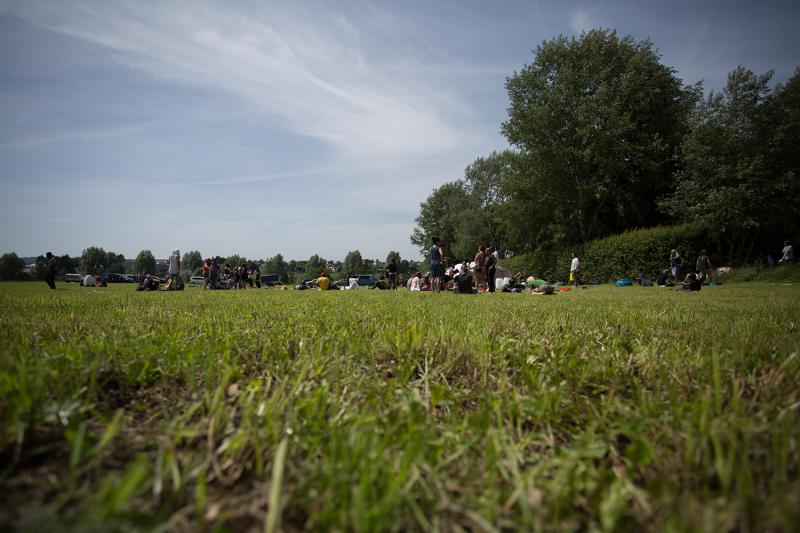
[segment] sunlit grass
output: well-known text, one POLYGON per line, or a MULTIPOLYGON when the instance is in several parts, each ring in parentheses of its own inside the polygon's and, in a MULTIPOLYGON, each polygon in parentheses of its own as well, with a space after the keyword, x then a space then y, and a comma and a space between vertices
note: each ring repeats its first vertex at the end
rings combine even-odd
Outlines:
POLYGON ((128 285, 93 290, 67 285, 49 292, 44 284, 0 284, 0 400, 2 465, 0 524, 37 530, 57 528, 256 528, 369 530, 612 529, 782 530, 800 523, 799 451, 800 423, 800 285, 728 284, 689 295, 658 288, 595 287, 550 297, 507 294, 465 296, 376 291, 338 292, 260 291, 137 293, 128 285))

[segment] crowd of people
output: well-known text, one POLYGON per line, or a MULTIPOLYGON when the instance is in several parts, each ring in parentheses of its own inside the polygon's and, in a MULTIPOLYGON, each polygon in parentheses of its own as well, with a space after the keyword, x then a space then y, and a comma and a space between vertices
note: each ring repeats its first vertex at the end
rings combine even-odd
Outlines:
MULTIPOLYGON (((493 246, 479 245, 471 262, 467 257, 452 267, 444 267, 449 262, 444 243, 437 237, 433 237, 429 255, 429 269, 427 273, 418 272, 404 280, 406 289, 413 292, 429 291, 434 292, 450 291, 459 294, 493 293, 498 286, 496 275, 500 252, 493 246)), ((668 266, 658 275, 656 283, 660 286, 668 286, 691 292, 699 291, 703 285, 713 282, 712 276, 715 271, 707 251, 702 249, 693 263, 694 268, 689 268, 690 264, 676 248, 669 253, 668 266)), ((230 289, 256 289, 262 286, 259 264, 243 264, 235 265, 224 263, 220 257, 204 259, 201 270, 204 290, 230 289)), ((168 258, 168 276, 165 282, 151 274, 139 273, 137 281, 139 291, 182 290, 185 286, 181 276, 181 258, 179 249, 173 249, 168 258)), ((536 295, 554 294, 559 283, 550 283, 534 275, 524 276, 518 273, 510 278, 504 278, 500 288, 505 292, 529 292, 536 295)), ((403 285, 396 260, 391 258, 378 282, 370 285, 371 288, 394 290, 403 285)), ((45 258, 45 280, 51 289, 55 289, 56 257, 48 251, 45 258)), ((335 286, 326 272, 322 272, 309 286, 304 285, 300 288, 315 288, 322 290, 339 289, 339 281, 335 286)), ((580 259, 573 251, 569 267, 569 283, 574 287, 579 285, 580 259)), ((99 267, 95 267, 94 275, 88 274, 80 281, 83 286, 106 286, 99 267)), ((794 263, 794 250, 790 241, 785 240, 778 263, 789 264, 794 263)), ((346 277, 342 289, 352 290, 359 288, 359 276, 352 274, 346 277)), ((644 286, 653 285, 648 279, 640 275, 637 279, 644 286)), ((568 290, 562 286, 558 292, 568 290)))

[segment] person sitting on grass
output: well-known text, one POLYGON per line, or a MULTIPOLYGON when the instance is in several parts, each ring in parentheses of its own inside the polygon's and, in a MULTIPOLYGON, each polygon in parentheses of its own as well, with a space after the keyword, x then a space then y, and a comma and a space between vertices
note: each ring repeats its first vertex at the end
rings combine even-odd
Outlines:
POLYGON ((692 292, 699 291, 701 290, 702 282, 695 273, 691 272, 692 273, 687 274, 679 290, 683 291, 692 292))
POLYGON ((657 285, 660 287, 671 286, 675 286, 669 278, 670 274, 670 268, 664 270, 657 276, 657 285))
POLYGON ((136 291, 155 291, 159 290, 160 284, 159 280, 152 275, 148 273, 142 280, 141 284, 137 287, 136 291))
POLYGON ((422 279, 421 273, 417 272, 414 277, 410 280, 409 285, 409 291, 421 291, 422 279))
POLYGON ((435 278, 429 274, 427 274, 422 278, 420 288, 421 291, 433 291, 433 286, 432 284, 434 279, 439 280, 441 278, 435 278))
POLYGON ((316 281, 317 286, 319 289, 324 291, 329 289, 330 281, 326 273, 322 271, 316 281))
POLYGON ((454 279, 454 293, 461 294, 474 294, 477 292, 473 287, 473 277, 468 273, 466 265, 462 264, 460 271, 454 279))

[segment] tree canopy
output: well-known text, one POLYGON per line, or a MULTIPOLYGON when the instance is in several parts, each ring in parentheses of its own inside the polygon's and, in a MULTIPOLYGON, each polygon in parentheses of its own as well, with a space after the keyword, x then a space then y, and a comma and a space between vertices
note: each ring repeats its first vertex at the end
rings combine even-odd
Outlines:
POLYGON ((729 256, 749 257, 759 236, 778 235, 797 226, 800 192, 797 176, 798 166, 797 144, 800 127, 800 71, 796 73, 785 87, 770 88, 771 71, 759 76, 741 66, 729 74, 726 86, 722 92, 711 92, 692 114, 692 127, 683 144, 681 154, 684 168, 676 174, 677 184, 675 191, 661 201, 661 208, 680 221, 700 221, 705 223, 712 235, 727 243, 729 256))
POLYGON ((155 274, 156 268, 156 261, 154 256, 150 250, 145 249, 139 252, 134 260, 132 267, 132 271, 135 273, 155 274))
POLYGON ((125 271, 125 259, 124 255, 113 252, 107 252, 101 247, 91 246, 83 250, 80 260, 80 269, 84 272, 94 273, 98 269, 108 272, 116 272, 121 273, 125 271))
POLYGON ((0 279, 5 280, 15 280, 19 278, 25 266, 24 260, 17 256, 16 252, 4 253, 0 258, 0 279))
POLYGON ((685 86, 673 69, 663 64, 651 41, 638 41, 609 30, 591 30, 574 39, 561 36, 544 42, 535 49, 533 61, 507 78, 508 116, 500 128, 514 149, 477 158, 460 177, 435 188, 421 206, 410 241, 426 256, 434 234, 446 242, 450 258, 471 257, 479 244, 495 245, 502 253, 521 253, 578 247, 591 240, 636 228, 683 222, 704 221, 718 235, 718 248, 724 240, 731 248, 730 256, 747 257, 758 237, 782 232, 788 237, 798 230, 797 211, 800 201, 797 176, 800 165, 800 77, 797 72, 786 85, 770 89, 770 74, 759 76, 741 67, 732 72, 724 91, 703 97, 701 85, 685 86))
POLYGON ((365 268, 364 262, 361 254, 358 250, 347 252, 347 254, 343 262, 342 267, 343 271, 347 274, 353 273, 357 274, 362 272, 365 268))
POLYGON ((194 274, 199 271, 202 267, 204 259, 199 251, 195 250, 196 251, 185 252, 182 258, 181 265, 182 269, 190 275, 194 274))

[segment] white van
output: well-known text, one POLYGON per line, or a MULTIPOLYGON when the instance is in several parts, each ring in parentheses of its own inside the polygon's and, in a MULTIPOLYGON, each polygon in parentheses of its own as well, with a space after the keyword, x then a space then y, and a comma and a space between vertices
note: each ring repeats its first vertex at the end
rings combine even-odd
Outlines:
POLYGON ((64 277, 64 281, 67 282, 73 282, 80 283, 84 277, 79 274, 71 273, 67 273, 64 277))

